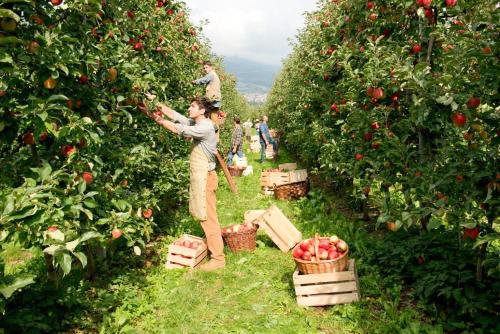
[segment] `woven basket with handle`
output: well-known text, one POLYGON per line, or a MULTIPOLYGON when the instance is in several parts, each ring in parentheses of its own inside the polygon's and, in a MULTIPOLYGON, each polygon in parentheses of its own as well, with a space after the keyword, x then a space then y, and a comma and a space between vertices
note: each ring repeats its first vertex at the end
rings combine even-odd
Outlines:
MULTIPOLYGON (((300 273, 305 274, 315 274, 345 271, 347 267, 349 260, 348 256, 349 248, 348 248, 345 253, 336 259, 330 260, 319 260, 316 255, 316 261, 307 261, 300 259, 294 258, 298 269, 300 273)), ((315 253, 318 254, 319 236, 317 233, 315 236, 314 243, 315 253)), ((296 245, 292 251, 292 255, 295 248, 300 247, 300 243, 296 245)))
POLYGON ((240 231, 236 233, 223 233, 222 236, 225 242, 228 246, 232 252, 247 251, 254 251, 256 247, 256 234, 257 228, 254 224, 254 228, 250 230, 240 231))

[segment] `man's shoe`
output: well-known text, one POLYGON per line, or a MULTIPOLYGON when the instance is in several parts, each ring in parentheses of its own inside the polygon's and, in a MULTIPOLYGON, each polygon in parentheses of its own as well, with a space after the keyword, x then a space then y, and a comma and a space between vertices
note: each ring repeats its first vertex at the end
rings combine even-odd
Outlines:
POLYGON ((213 271, 219 269, 221 269, 225 267, 225 261, 215 260, 211 259, 213 260, 211 260, 204 264, 199 267, 199 270, 204 271, 213 271))

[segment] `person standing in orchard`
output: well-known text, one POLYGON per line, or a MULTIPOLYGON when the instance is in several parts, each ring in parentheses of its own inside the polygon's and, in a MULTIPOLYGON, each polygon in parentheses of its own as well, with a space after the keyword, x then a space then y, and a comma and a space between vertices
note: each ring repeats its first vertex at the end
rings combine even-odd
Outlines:
MULTIPOLYGON (((157 123, 169 131, 187 138, 193 138, 193 143, 189 159, 190 169, 189 210, 193 217, 200 221, 206 236, 208 249, 211 254, 210 261, 200 266, 200 270, 210 271, 225 267, 225 258, 223 250, 223 242, 216 209, 216 190, 218 186, 218 178, 215 170, 216 166, 215 159, 217 152, 217 142, 214 124, 207 117, 211 107, 210 102, 204 97, 198 97, 192 101, 188 109, 189 119, 163 104, 159 103, 156 106, 156 112, 152 113, 144 106, 140 109, 157 123), (169 120, 162 116, 166 116, 169 120)), ((155 99, 153 95, 145 94, 150 100, 155 99)))
POLYGON ((245 131, 245 136, 248 142, 252 141, 251 140, 251 133, 252 123, 249 118, 243 125, 243 127, 245 131))
POLYGON ((228 156, 228 166, 231 167, 233 158, 236 153, 241 159, 244 155, 242 150, 243 148, 243 133, 242 128, 240 124, 240 119, 238 116, 234 116, 234 127, 232 137, 231 147, 228 156))
POLYGON ((267 116, 262 116, 261 119, 258 130, 259 139, 261 146, 261 163, 265 162, 265 157, 266 149, 269 144, 272 144, 274 154, 276 154, 277 146, 276 142, 272 139, 270 134, 269 129, 267 124, 268 118, 267 116))
POLYGON ((218 121, 218 113, 221 106, 222 97, 221 92, 221 82, 210 61, 203 61, 203 66, 204 70, 207 74, 203 77, 192 81, 193 84, 200 85, 206 85, 206 92, 205 97, 210 101, 212 109, 210 113, 210 118, 216 125, 218 121))

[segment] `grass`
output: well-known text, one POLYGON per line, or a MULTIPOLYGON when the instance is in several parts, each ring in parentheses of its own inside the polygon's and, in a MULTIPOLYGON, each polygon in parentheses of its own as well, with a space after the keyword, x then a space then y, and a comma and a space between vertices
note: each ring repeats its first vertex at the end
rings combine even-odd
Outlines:
MULTIPOLYGON (((304 308, 296 305, 292 280, 294 262, 290 254, 280 252, 265 235, 258 233, 258 247, 254 253, 231 254, 227 249, 227 268, 211 273, 182 270, 165 270, 163 264, 171 238, 162 239, 157 246, 162 260, 159 265, 149 269, 141 283, 121 287, 129 290, 120 307, 106 317, 100 332, 147 333, 394 333, 406 330, 410 333, 424 332, 427 325, 420 323, 421 315, 416 304, 406 304, 400 299, 401 291, 396 281, 388 290, 382 286, 388 283, 371 268, 363 266, 363 261, 358 259, 362 294, 362 301, 353 304, 322 308, 304 308)), ((337 233, 362 253, 367 237, 360 229, 361 224, 349 220, 332 210, 323 199, 313 193, 311 199, 292 202, 282 202, 260 194, 259 178, 261 169, 273 165, 268 161, 262 166, 257 162, 258 154, 251 154, 247 156, 254 167, 254 175, 236 179, 239 196, 232 194, 221 173, 219 182, 218 199, 218 215, 222 226, 242 222, 245 211, 251 209, 264 209, 275 203, 291 219, 307 238, 317 231, 326 234, 337 233)), ((284 153, 279 162, 290 162, 284 153)), ((441 332, 432 328, 430 332, 441 332)), ((201 232, 194 227, 193 232, 201 232)))
MULTIPOLYGON (((131 258, 125 253, 109 260, 96 282, 81 281, 81 275, 73 274, 67 277, 58 289, 42 284, 22 292, 11 306, 4 324, 7 332, 17 327, 17 331, 33 333, 63 332, 74 333, 347 333, 442 333, 442 329, 424 323, 424 308, 408 297, 399 281, 381 274, 380 267, 365 260, 373 257, 373 248, 383 242, 378 234, 368 233, 364 227, 366 223, 356 221, 341 214, 335 209, 336 199, 314 190, 307 198, 296 201, 279 201, 261 194, 259 182, 261 169, 276 166, 268 161, 260 165, 258 152, 246 155, 254 168, 254 175, 234 179, 240 194, 233 195, 221 171, 219 176, 218 203, 218 215, 222 227, 242 222, 245 211, 252 209, 265 209, 275 203, 303 234, 305 238, 311 237, 317 232, 326 235, 336 234, 349 243, 352 258, 356 258, 361 288, 362 300, 352 304, 321 308, 306 308, 297 306, 291 277, 295 267, 291 254, 281 252, 261 230, 257 237, 257 248, 255 252, 234 254, 227 249, 227 268, 211 273, 183 270, 168 270, 164 268, 169 244, 181 233, 203 234, 200 225, 182 214, 179 221, 157 240, 147 246, 147 258, 131 258)), ((23 262, 30 261, 43 270, 41 251, 23 250, 13 244, 3 249, 7 273, 22 270, 23 262)), ((278 163, 291 162, 286 152, 281 152, 278 163)))

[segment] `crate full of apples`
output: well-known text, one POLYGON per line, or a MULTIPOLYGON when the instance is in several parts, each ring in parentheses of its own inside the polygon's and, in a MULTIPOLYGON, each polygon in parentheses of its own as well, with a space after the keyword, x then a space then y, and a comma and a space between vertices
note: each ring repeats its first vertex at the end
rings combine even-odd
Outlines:
POLYGON ((319 237, 317 234, 315 238, 307 239, 302 241, 294 247, 292 254, 297 265, 299 272, 303 274, 320 273, 344 271, 348 263, 348 254, 349 248, 347 243, 343 240, 334 235, 330 237, 319 237))
POLYGON ((194 236, 188 235, 184 235, 172 243, 169 247, 169 254, 168 252, 166 267, 170 269, 189 267, 194 268, 198 266, 203 261, 207 255, 207 246, 204 239, 194 236))

